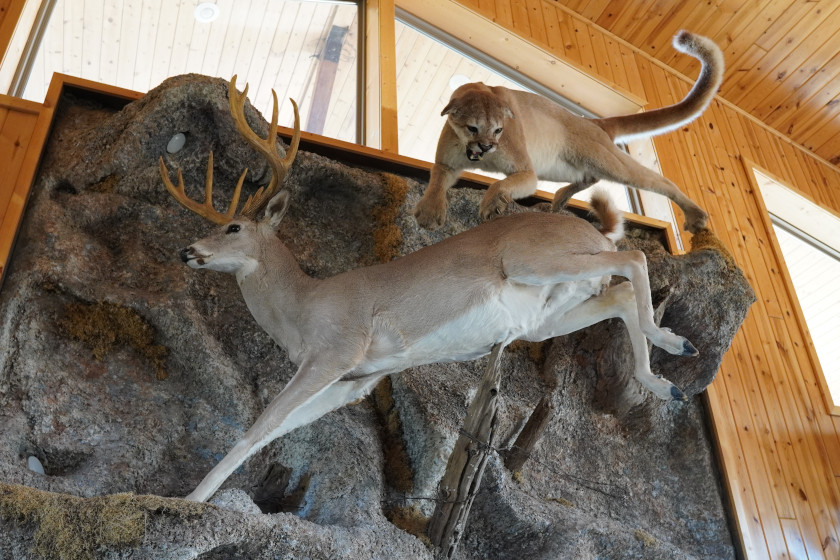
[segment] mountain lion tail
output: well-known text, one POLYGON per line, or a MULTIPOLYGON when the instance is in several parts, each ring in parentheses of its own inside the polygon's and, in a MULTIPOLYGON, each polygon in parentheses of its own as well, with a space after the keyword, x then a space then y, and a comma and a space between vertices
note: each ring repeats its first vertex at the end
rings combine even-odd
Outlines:
POLYGON ((676 50, 690 55, 698 59, 702 65, 697 81, 684 99, 677 104, 636 114, 599 119, 595 121, 618 143, 624 143, 635 139, 659 135, 676 129, 698 118, 711 102, 721 83, 724 71, 724 59, 720 49, 711 39, 682 30, 673 37, 673 45, 676 50))
POLYGON ((606 191, 602 189, 596 189, 592 196, 590 203, 593 212, 601 223, 600 232, 614 243, 624 237, 624 221, 623 214, 617 207, 606 191))

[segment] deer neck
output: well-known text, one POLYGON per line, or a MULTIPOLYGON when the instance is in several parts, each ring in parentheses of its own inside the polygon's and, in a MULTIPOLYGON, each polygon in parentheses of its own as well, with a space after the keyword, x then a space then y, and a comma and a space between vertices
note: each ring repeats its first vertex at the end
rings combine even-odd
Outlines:
POLYGON ((307 305, 312 290, 319 281, 305 274, 288 248, 272 233, 264 236, 263 242, 256 245, 254 263, 252 267, 247 267, 237 273, 237 281, 249 310, 257 322, 289 355, 290 359, 298 364, 303 348, 303 337, 300 318, 307 305))

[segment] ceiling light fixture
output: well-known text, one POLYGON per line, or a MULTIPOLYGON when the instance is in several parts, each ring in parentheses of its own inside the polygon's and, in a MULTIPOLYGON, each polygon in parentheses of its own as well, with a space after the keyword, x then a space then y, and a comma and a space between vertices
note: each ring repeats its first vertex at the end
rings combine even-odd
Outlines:
POLYGON ((209 2, 204 2, 197 5, 194 11, 194 18, 201 23, 209 23, 215 20, 219 14, 219 9, 217 5, 209 2))
POLYGON ((472 81, 468 76, 461 74, 455 74, 451 76, 449 82, 449 86, 452 91, 463 85, 472 81))

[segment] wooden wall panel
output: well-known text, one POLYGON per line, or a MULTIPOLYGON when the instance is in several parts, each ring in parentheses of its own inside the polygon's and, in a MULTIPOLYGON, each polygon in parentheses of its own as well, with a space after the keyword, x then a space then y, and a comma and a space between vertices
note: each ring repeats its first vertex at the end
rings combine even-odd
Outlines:
POLYGON ((0 168, 3 172, 0 176, 0 282, 23 211, 48 129, 51 111, 38 104, 0 94, 0 168))
MULTIPOLYGON (((707 394, 725 477, 747 558, 839 558, 840 541, 840 418, 829 414, 798 309, 766 213, 749 168, 752 162, 814 201, 840 215, 840 170, 812 155, 727 102, 718 99, 702 117, 684 129, 654 139, 662 171, 711 214, 711 227, 730 249, 758 296, 707 394)), ((541 18, 530 17, 525 25, 519 22, 524 5, 532 9, 532 1, 496 0, 491 11, 483 8, 483 3, 460 1, 558 56, 582 65, 604 81, 646 99, 650 109, 675 102, 687 92, 699 66, 688 57, 669 56, 667 61, 691 75, 688 79, 556 2, 544 0, 541 18), (533 26, 541 22, 546 29, 534 32, 533 26)), ((603 24, 652 41, 656 47, 668 45, 673 30, 661 27, 661 2, 650 1, 644 9, 639 2, 567 0, 562 3, 603 24)), ((755 22, 735 20, 738 2, 728 11, 712 11, 697 3, 680 3, 687 19, 708 29, 728 25, 752 26, 755 22), (714 16, 724 20, 706 21, 714 16)), ((791 6, 802 13, 796 18, 769 28, 769 32, 782 37, 805 35, 823 25, 809 4, 791 6)), ((742 98, 758 94, 755 85, 728 80, 722 91, 743 89, 742 98)), ((759 57, 779 68, 800 63, 792 57, 772 59, 764 54, 759 57)), ((742 40, 734 35, 722 45, 742 40)), ((758 55, 747 52, 743 61, 758 55)))
POLYGON ((5 54, 12 38, 17 21, 23 6, 21 0, 0 0, 0 53, 5 54))

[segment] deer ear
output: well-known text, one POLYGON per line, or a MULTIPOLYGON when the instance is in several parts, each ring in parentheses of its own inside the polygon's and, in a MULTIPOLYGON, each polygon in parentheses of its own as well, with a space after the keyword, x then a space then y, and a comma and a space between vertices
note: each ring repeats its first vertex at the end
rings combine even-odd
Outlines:
POLYGON ((277 229, 289 206, 290 196, 288 191, 284 189, 278 192, 267 204, 263 220, 268 222, 272 229, 277 229))

